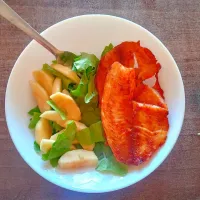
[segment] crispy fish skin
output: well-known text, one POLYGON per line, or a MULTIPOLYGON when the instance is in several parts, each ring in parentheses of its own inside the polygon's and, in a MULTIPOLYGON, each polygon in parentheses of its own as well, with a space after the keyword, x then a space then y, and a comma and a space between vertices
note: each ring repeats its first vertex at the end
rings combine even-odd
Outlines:
POLYGON ((149 87, 148 85, 140 84, 136 89, 134 95, 134 101, 136 101, 140 103, 152 104, 153 105, 159 106, 163 108, 166 108, 167 110, 167 106, 163 98, 158 92, 158 91, 153 88, 149 87))
POLYGON ((129 140, 129 155, 128 159, 124 159, 126 158, 122 156, 120 159, 120 161, 126 164, 140 165, 141 164, 146 161, 148 161, 151 157, 156 151, 157 149, 165 143, 167 136, 167 131, 161 130, 152 132, 143 127, 135 126, 130 131, 126 133, 127 139, 128 142, 129 140))
POLYGON ((158 79, 158 73, 161 67, 152 52, 148 49, 140 46, 140 42, 123 42, 107 53, 105 55, 100 61, 95 80, 96 87, 99 94, 99 104, 101 108, 101 116, 107 142, 111 148, 114 155, 117 160, 123 163, 128 164, 138 165, 150 159, 157 149, 165 143, 169 127, 168 116, 168 109, 164 99, 164 94, 158 79), (155 85, 152 87, 145 85, 143 81, 154 76, 156 79, 155 85))
POLYGON ((117 160, 123 163, 127 164, 131 164, 138 165, 145 161, 147 161, 158 148, 164 143, 166 139, 169 126, 167 117, 168 113, 168 110, 155 105, 140 103, 133 101, 134 93, 136 89, 135 84, 135 72, 134 68, 127 68, 123 66, 120 63, 116 62, 111 66, 111 69, 108 73, 105 83, 104 91, 102 101, 101 110, 101 114, 102 122, 107 140, 108 144, 111 148, 114 155, 117 160))
POLYGON ((155 89, 160 95, 164 100, 164 92, 161 87, 159 82, 158 75, 158 71, 155 75, 156 81, 153 87, 153 89, 155 89))
POLYGON ((168 117, 168 110, 155 105, 147 104, 143 103, 139 103, 135 101, 133 101, 133 113, 134 113, 132 117, 133 117, 133 126, 140 126, 145 128, 149 130, 150 131, 157 131, 161 130, 168 131, 169 127, 168 120, 167 115, 168 117))
POLYGON ((131 130, 133 121, 132 120, 133 113, 132 104, 132 100, 134 92, 135 86, 135 72, 133 68, 127 68, 123 66, 120 63, 114 62, 107 76, 105 84, 104 92, 102 100, 101 114, 102 122, 104 129, 106 135, 107 141, 113 152, 113 153, 117 160, 121 161, 121 159, 128 160, 130 155, 129 154, 130 149, 129 145, 129 141, 127 138, 127 131, 131 130))
MULTIPOLYGON (((151 77, 157 74, 159 71, 161 67, 160 65, 151 51, 147 48, 142 47, 141 48, 140 43, 139 41, 137 42, 124 42, 120 44, 115 47, 110 51, 104 55, 104 56, 100 61, 97 71, 95 81, 96 86, 99 96, 99 104, 101 105, 102 96, 103 94, 106 77, 111 68, 111 65, 115 62, 119 62, 124 66, 128 68, 133 68, 137 61, 138 68, 135 68, 136 78, 138 82, 142 82, 142 81, 151 77)), ((157 87, 159 93, 161 91, 161 90, 162 89, 157 87)))
POLYGON ((112 64, 115 62, 119 62, 126 67, 129 68, 134 66, 134 52, 140 47, 140 43, 138 42, 123 42, 112 49, 112 50, 105 54, 105 56, 101 58, 97 71, 95 80, 96 86, 99 96, 99 103, 101 104, 102 95, 103 95, 104 86, 106 79, 106 77, 111 68, 112 64))

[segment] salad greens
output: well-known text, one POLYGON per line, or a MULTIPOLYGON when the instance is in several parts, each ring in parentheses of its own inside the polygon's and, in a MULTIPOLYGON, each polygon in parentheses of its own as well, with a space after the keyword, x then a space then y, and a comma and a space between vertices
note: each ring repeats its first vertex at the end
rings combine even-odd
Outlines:
POLYGON ((64 128, 62 127, 55 122, 51 121, 50 120, 50 124, 52 127, 52 133, 53 135, 62 130, 64 128))
POLYGON ((116 161, 115 157, 113 155, 109 157, 105 157, 99 161, 98 165, 96 169, 97 171, 106 172, 110 172, 120 176, 123 176, 127 174, 128 172, 128 167, 125 165, 116 161))
POLYGON ((88 107, 88 109, 86 109, 84 113, 82 112, 83 113, 82 116, 81 122, 82 122, 87 126, 89 126, 101 120, 100 115, 100 109, 98 108, 88 107))
POLYGON ((50 160, 50 163, 52 167, 57 167, 58 163, 60 157, 56 157, 58 158, 54 158, 50 160))
POLYGON ((67 66, 71 68, 73 65, 74 59, 77 57, 74 53, 65 51, 63 54, 59 54, 61 55, 57 58, 57 62, 55 62, 66 66, 67 66))
POLYGON ((30 129, 34 129, 36 125, 40 119, 40 117, 41 113, 37 112, 34 112, 32 118, 31 117, 30 122, 28 128, 30 129))
POLYGON ((74 61, 74 63, 72 69, 77 72, 81 74, 86 73, 87 76, 89 76, 89 74, 91 71, 95 71, 98 65, 99 60, 94 54, 82 53, 81 54, 81 55, 76 57, 74 61))
POLYGON ((61 78, 63 86, 64 89, 68 89, 69 84, 72 82, 72 81, 65 76, 61 73, 57 71, 47 64, 44 64, 42 69, 48 73, 54 76, 61 78))
POLYGON ((85 72, 82 76, 82 77, 79 84, 78 85, 76 89, 72 90, 71 91, 72 96, 79 97, 83 97, 87 94, 88 86, 88 80, 86 74, 85 76, 85 72))
POLYGON ((83 129, 77 132, 76 133, 76 138, 82 146, 83 145, 89 145, 93 144, 97 142, 101 142, 105 141, 105 139, 103 135, 103 129, 101 121, 98 122, 93 124, 88 128, 83 129))
POLYGON ((113 155, 111 150, 109 146, 107 146, 103 143, 97 143, 95 146, 94 151, 99 160, 98 165, 96 168, 97 171, 104 172, 110 172, 120 176, 123 176, 127 174, 128 172, 128 167, 124 164, 121 163, 117 161, 113 155))
POLYGON ((93 54, 81 53, 81 55, 76 57, 73 65, 72 70, 76 71, 81 78, 81 80, 79 84, 77 85, 76 89, 72 90, 71 91, 72 96, 79 97, 85 97, 84 101, 86 102, 84 103, 89 103, 97 94, 94 84, 94 79, 96 71, 99 61, 97 57, 93 54))
POLYGON ((92 140, 94 143, 99 142, 104 142, 105 140, 103 133, 103 131, 102 122, 100 121, 98 122, 93 124, 89 127, 91 134, 92 140))
POLYGON ((27 113, 31 116, 33 116, 35 112, 36 113, 41 113, 38 106, 37 106, 33 108, 27 113))
POLYGON ((47 160, 51 160, 57 158, 58 158, 68 151, 69 151, 72 144, 73 139, 74 141, 76 130, 76 125, 74 121, 69 121, 67 127, 63 133, 59 134, 56 140, 53 144, 52 148, 45 154, 42 155, 42 159, 45 161, 47 160))
POLYGON ((89 103, 93 97, 95 97, 97 94, 97 92, 95 88, 94 80, 95 76, 90 76, 90 78, 88 82, 88 90, 86 95, 85 96, 85 103, 89 103))
POLYGON ((83 149, 81 145, 79 144, 74 144, 75 148, 78 149, 83 149))
POLYGON ((37 123, 40 119, 41 112, 40 111, 37 105, 36 107, 32 108, 28 113, 31 117, 29 124, 29 129, 34 129, 37 123))
POLYGON ((108 52, 113 49, 113 46, 111 42, 109 45, 105 47, 101 55, 102 58, 107 52, 108 52))
POLYGON ((82 114, 81 122, 85 124, 86 126, 90 126, 92 124, 97 122, 101 120, 100 115, 100 110, 98 106, 98 96, 95 96, 89 103, 85 103, 84 98, 78 98, 77 97, 76 102, 78 105, 82 114))
POLYGON ((40 148, 39 144, 35 141, 34 142, 34 149, 36 153, 40 153, 40 148))
POLYGON ((57 106, 52 100, 48 100, 47 103, 48 104, 57 112, 58 112, 62 119, 62 120, 66 120, 67 118, 67 117, 64 111, 63 111, 59 108, 57 106))
MULTIPOLYGON (((99 59, 95 55, 82 52, 80 55, 76 55, 70 52, 65 52, 51 62, 54 64, 60 64, 70 68, 77 73, 80 79, 79 84, 76 84, 64 75, 56 70, 48 64, 44 64, 42 70, 50 74, 54 77, 59 77, 62 81, 62 90, 65 89, 70 93, 80 110, 81 114, 81 118, 80 122, 87 126, 87 127, 78 131, 75 121, 69 120, 65 129, 58 124, 60 120, 50 121, 49 119, 49 123, 52 129, 52 135, 57 134, 55 138, 49 138, 51 141, 45 138, 47 143, 43 142, 43 144, 46 149, 51 149, 46 153, 41 154, 44 161, 49 161, 52 167, 56 167, 61 156, 72 149, 84 149, 84 146, 93 145, 94 143, 94 152, 98 158, 98 164, 95 170, 102 172, 110 172, 120 176, 126 175, 128 171, 127 166, 117 161, 114 156, 109 146, 104 144, 105 141, 104 132, 101 120, 100 109, 98 105, 98 94, 95 87, 95 77, 97 69, 99 63, 99 59), (63 130, 63 132, 59 131, 63 130)), ((41 113, 38 106, 31 109, 28 113, 31 117, 29 125, 29 129, 34 129, 40 118, 41 113)), ((53 100, 48 100, 47 102, 53 110, 59 113, 62 120, 67 120, 67 116, 65 112, 55 104, 53 100)), ((111 43, 105 47, 101 55, 102 58, 107 52, 113 49, 113 45, 111 43)), ((34 145, 34 149, 37 153, 41 153, 40 146, 35 140, 34 145)))
POLYGON ((93 144, 93 142, 91 136, 90 129, 88 128, 86 128, 81 130, 77 132, 76 133, 76 138, 79 142, 81 145, 89 145, 93 144))

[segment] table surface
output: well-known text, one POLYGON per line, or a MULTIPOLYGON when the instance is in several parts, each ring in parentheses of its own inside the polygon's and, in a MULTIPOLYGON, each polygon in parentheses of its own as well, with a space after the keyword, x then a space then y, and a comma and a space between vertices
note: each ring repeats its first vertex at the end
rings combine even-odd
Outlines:
POLYGON ((34 28, 40 32, 52 25, 62 20, 73 16, 91 13, 102 13, 124 17, 141 25, 157 36, 166 46, 172 54, 178 64, 184 83, 186 95, 186 111, 184 123, 180 136, 172 152, 158 169, 146 178, 137 184, 121 190, 114 192, 102 194, 86 194, 78 193, 62 189, 48 182, 35 173, 22 159, 16 150, 12 142, 7 129, 4 111, 4 100, 7 81, 12 68, 16 60, 26 45, 30 42, 30 38, 5 20, 0 18, 0 122, 0 200, 40 200, 95 199, 116 199, 136 200, 148 199, 152 200, 163 199, 171 200, 176 199, 200 200, 200 136, 196 136, 200 129, 200 23, 200 0, 194 0, 125 0, 121 1, 113 0, 51 0, 7 0, 6 2, 23 18, 31 24, 34 28))

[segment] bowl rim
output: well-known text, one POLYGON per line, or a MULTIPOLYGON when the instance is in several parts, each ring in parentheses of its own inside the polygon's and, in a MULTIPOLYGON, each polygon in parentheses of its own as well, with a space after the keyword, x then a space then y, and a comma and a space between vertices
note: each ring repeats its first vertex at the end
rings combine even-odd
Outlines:
POLYGON ((86 193, 101 193, 110 192, 125 188, 131 185, 135 184, 148 176, 159 167, 170 153, 174 147, 180 134, 180 132, 182 128, 183 123, 185 114, 185 91, 183 82, 181 74, 179 69, 173 57, 169 51, 159 39, 152 33, 145 28, 138 24, 130 20, 120 17, 111 15, 103 14, 87 14, 85 15, 81 15, 68 18, 58 22, 49 27, 39 34, 43 35, 51 29, 51 28, 66 23, 64 22, 68 21, 85 17, 106 17, 115 19, 123 21, 128 23, 133 24, 144 31, 151 35, 162 47, 168 55, 172 60, 172 61, 176 67, 175 69, 179 76, 182 89, 183 89, 183 114, 180 119, 180 125, 179 129, 177 129, 178 134, 177 135, 175 139, 174 137, 173 143, 167 153, 163 156, 161 160, 155 164, 155 168, 154 166, 153 169, 149 170, 149 172, 140 178, 137 182, 133 183, 134 182, 128 182, 122 186, 117 186, 110 188, 98 190, 92 190, 87 188, 85 189, 73 187, 66 187, 58 182, 53 181, 47 176, 45 176, 38 170, 26 160, 19 150, 18 151, 17 143, 14 138, 15 137, 13 132, 11 131, 10 126, 11 125, 8 119, 8 112, 7 101, 8 95, 7 95, 11 77, 15 70, 15 67, 20 59, 33 42, 35 42, 33 39, 24 49, 20 54, 15 62, 8 79, 5 96, 5 114, 7 126, 12 140, 17 150, 17 151, 23 159, 28 165, 31 168, 38 174, 43 178, 52 183, 62 188, 71 190, 72 191, 86 193))

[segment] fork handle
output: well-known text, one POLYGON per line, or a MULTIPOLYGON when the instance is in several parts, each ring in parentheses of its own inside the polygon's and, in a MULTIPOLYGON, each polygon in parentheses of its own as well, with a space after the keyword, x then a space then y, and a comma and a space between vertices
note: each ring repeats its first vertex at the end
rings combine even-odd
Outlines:
POLYGON ((45 39, 34 29, 24 20, 11 8, 2 0, 0 0, 0 15, 2 16, 13 24, 24 32, 28 35, 33 39, 35 40, 49 51, 54 55, 56 56, 63 52, 59 50, 50 43, 45 39))

